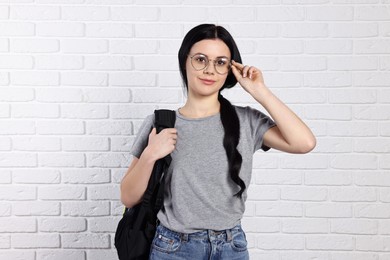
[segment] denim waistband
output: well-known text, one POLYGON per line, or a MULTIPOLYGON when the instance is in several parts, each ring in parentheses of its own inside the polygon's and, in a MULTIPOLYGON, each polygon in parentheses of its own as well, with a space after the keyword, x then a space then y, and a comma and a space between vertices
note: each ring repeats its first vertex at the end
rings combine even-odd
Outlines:
POLYGON ((188 241, 189 239, 208 240, 212 241, 215 240, 223 240, 229 242, 232 240, 232 234, 236 232, 240 232, 242 230, 240 224, 236 226, 231 229, 221 230, 203 230, 198 232, 192 233, 182 233, 174 231, 171 230, 160 224, 157 228, 157 232, 163 233, 161 234, 167 233, 172 236, 179 238, 183 241, 188 241))

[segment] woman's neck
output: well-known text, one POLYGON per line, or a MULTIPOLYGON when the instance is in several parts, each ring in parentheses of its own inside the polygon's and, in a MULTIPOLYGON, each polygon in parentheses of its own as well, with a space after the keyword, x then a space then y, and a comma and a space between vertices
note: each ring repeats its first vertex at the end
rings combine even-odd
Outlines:
POLYGON ((200 118, 214 115, 220 112, 220 104, 217 98, 213 97, 204 98, 200 99, 194 98, 189 97, 186 102, 184 106, 179 109, 180 114, 189 118, 200 118))

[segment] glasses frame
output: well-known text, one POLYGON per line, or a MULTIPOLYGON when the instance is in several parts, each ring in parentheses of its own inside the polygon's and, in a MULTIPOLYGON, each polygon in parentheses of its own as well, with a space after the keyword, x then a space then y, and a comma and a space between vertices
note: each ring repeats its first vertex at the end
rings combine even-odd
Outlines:
POLYGON ((187 55, 189 56, 191 60, 191 64, 193 68, 197 71, 200 71, 206 69, 209 65, 211 60, 213 62, 215 71, 219 74, 221 75, 225 75, 228 74, 231 69, 232 64, 231 60, 224 56, 218 58, 226 58, 226 59, 228 62, 229 68, 228 66, 228 71, 225 73, 220 73, 217 68, 216 64, 217 60, 215 59, 209 59, 207 55, 200 53, 196 53, 192 55, 193 56, 187 55), (200 69, 196 69, 193 63, 193 58, 198 55, 202 55, 205 59, 206 57, 207 62, 206 62, 204 67, 200 69))

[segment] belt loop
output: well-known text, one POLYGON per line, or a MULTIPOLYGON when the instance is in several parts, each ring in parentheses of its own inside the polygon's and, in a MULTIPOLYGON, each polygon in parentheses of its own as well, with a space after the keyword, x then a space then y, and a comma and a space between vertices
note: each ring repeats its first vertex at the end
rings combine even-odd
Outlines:
POLYGON ((182 233, 181 234, 181 240, 184 242, 188 242, 188 234, 182 233))
POLYGON ((232 234, 231 229, 227 229, 229 230, 226 230, 227 240, 227 242, 231 242, 232 240, 232 234))

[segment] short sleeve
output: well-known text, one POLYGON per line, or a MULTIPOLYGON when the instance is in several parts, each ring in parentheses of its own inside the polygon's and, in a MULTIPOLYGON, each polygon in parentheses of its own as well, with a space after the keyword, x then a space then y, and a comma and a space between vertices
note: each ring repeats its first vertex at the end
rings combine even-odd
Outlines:
POLYGON ((264 145, 263 142, 263 137, 266 131, 275 126, 276 126, 275 122, 268 116, 263 113, 260 111, 250 107, 245 107, 246 114, 249 124, 252 137, 252 139, 254 142, 254 151, 256 151, 260 149, 260 148, 264 151, 268 151, 270 148, 264 145))
POLYGON ((139 130, 134 141, 133 145, 131 149, 131 154, 137 158, 139 158, 147 145, 148 141, 149 135, 153 127, 154 121, 154 115, 150 115, 146 117, 139 130))

